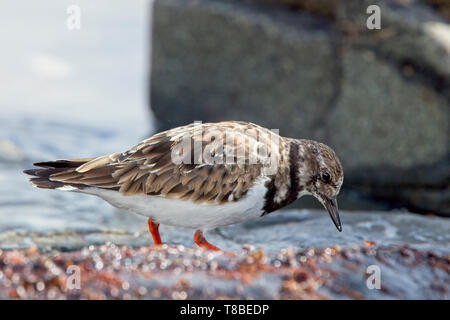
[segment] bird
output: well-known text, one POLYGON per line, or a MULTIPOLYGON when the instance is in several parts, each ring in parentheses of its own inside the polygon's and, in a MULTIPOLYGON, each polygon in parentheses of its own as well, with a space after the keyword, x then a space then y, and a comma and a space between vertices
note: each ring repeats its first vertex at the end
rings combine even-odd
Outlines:
POLYGON ((193 241, 203 249, 214 251, 222 250, 207 241, 204 235, 207 231, 223 226, 239 223, 265 216, 288 205, 304 195, 312 195, 323 205, 338 231, 343 231, 338 210, 337 199, 344 177, 342 165, 335 152, 325 144, 313 140, 282 137, 277 130, 270 130, 250 122, 230 121, 204 123, 196 121, 192 123, 155 134, 126 151, 93 158, 65 159, 34 163, 35 168, 23 172, 32 176, 30 180, 34 187, 84 193, 102 198, 113 206, 148 217, 148 227, 156 246, 162 244, 159 228, 160 224, 195 229, 193 241))

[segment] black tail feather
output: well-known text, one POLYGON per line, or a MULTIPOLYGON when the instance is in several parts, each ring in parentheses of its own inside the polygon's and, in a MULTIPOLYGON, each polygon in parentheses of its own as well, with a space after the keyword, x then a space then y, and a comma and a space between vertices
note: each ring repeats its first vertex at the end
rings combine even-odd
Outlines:
POLYGON ((49 180, 45 178, 30 178, 29 181, 36 187, 46 189, 55 189, 63 187, 65 184, 58 182, 54 182, 49 180))
POLYGON ((33 165, 38 167, 49 168, 63 168, 65 169, 74 168, 78 167, 91 160, 93 159, 91 159, 85 158, 87 159, 67 159, 69 160, 64 159, 52 161, 43 162, 35 163, 33 165))
POLYGON ((35 163, 34 165, 44 169, 31 169, 25 170, 22 172, 33 177, 28 180, 35 186, 39 188, 50 189, 54 189, 69 185, 77 188, 81 189, 85 187, 84 185, 76 184, 64 183, 50 180, 50 176, 54 174, 66 171, 72 170, 92 159, 76 159, 72 160, 60 160, 45 162, 35 163))

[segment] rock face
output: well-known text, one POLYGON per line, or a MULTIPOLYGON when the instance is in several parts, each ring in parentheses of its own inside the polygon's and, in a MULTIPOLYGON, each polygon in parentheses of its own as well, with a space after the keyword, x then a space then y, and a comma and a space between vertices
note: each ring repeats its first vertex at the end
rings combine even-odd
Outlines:
POLYGON ((382 200, 417 211, 450 215, 449 183, 450 179, 449 125, 450 109, 450 23, 423 2, 369 1, 325 1, 327 10, 306 5, 311 1, 286 1, 277 6, 271 1, 156 0, 154 10, 152 57, 151 105, 161 130, 199 120, 203 121, 240 120, 251 121, 270 128, 278 128, 283 136, 317 139, 333 147, 342 160, 346 176, 343 195, 356 194, 382 200), (366 9, 372 3, 381 7, 381 30, 369 30, 366 26, 366 9))

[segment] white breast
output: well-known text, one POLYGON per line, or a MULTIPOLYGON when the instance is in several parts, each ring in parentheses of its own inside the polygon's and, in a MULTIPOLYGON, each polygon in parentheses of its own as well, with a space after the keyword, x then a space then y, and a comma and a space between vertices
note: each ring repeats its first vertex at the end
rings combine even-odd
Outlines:
POLYGON ((236 201, 231 201, 221 204, 195 203, 189 201, 174 199, 169 199, 162 196, 135 195, 131 196, 124 195, 116 191, 94 188, 89 188, 81 190, 81 192, 95 195, 105 200, 115 207, 126 209, 147 217, 151 218, 158 223, 174 226, 186 227, 196 229, 207 230, 222 226, 233 224, 256 218, 262 215, 264 203, 264 197, 267 190, 264 185, 269 178, 264 177, 259 177, 244 197, 236 201))

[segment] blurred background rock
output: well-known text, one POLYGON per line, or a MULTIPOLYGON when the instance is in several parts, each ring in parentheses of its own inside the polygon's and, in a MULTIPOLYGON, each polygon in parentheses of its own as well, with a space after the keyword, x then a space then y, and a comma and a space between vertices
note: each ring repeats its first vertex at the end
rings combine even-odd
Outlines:
MULTIPOLYGON (((415 212, 450 216, 450 154, 449 150, 450 84, 450 2, 442 0, 341 1, 331 0, 250 0, 246 1, 198 0, 155 0, 154 9, 150 102, 159 131, 194 121, 246 120, 271 128, 279 128, 281 135, 319 140, 333 147, 341 159, 345 170, 345 180, 340 201, 341 209, 358 209, 406 208, 415 212), (366 25, 368 6, 374 4, 381 8, 381 30, 369 30, 366 25)), ((317 206, 313 200, 305 198, 296 203, 304 206, 317 206)))

